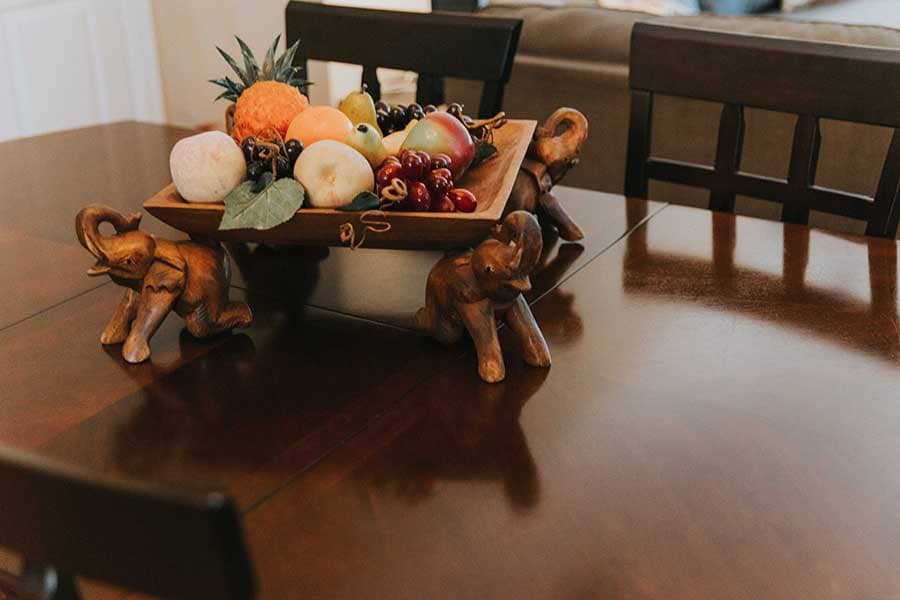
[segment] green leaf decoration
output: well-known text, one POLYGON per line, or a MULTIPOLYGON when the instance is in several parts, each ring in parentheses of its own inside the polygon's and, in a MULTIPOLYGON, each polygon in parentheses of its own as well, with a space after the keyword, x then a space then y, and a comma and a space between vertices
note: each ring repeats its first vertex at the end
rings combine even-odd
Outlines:
POLYGON ((289 80, 299 67, 294 67, 293 64, 294 57, 299 46, 300 41, 298 40, 280 56, 275 65, 276 74, 275 78, 279 80, 289 80))
POLYGON ((487 142, 479 141, 475 141, 475 151, 473 160, 469 168, 475 167, 494 156, 497 152, 497 148, 493 145, 487 142))
POLYGON ((226 76, 224 79, 229 89, 238 93, 242 92, 244 90, 244 86, 232 80, 226 76))
POLYGON ((226 213, 239 211, 243 207, 249 204, 256 194, 253 190, 256 182, 248 179, 232 189, 223 201, 225 205, 226 213))
POLYGON ((227 53, 217 46, 216 48, 228 64, 235 72, 245 86, 252 85, 253 81, 249 80, 247 76, 240 68, 237 64, 235 60, 227 53))
POLYGON ((260 79, 259 74, 260 72, 259 67, 251 50, 243 40, 236 36, 235 37, 240 47, 245 66, 245 71, 250 81, 255 82, 260 79))
POLYGON ((257 62, 251 50, 241 38, 235 36, 240 48, 244 64, 243 70, 228 53, 217 47, 218 51, 238 77, 240 82, 236 82, 227 77, 209 80, 213 84, 225 88, 227 92, 218 96, 216 100, 223 98, 233 101, 237 100, 244 90, 260 80, 272 80, 288 84, 296 88, 303 94, 308 94, 308 88, 312 83, 297 75, 304 70, 301 66, 293 66, 293 62, 300 43, 299 39, 280 56, 276 57, 277 47, 280 42, 281 35, 277 35, 267 50, 266 55, 262 68, 257 62))
POLYGON ((235 102, 243 91, 244 87, 227 77, 224 78, 214 79, 208 80, 209 82, 222 87, 226 89, 226 92, 221 93, 215 100, 225 98, 235 102))
POLYGON ((281 37, 279 33, 267 51, 263 66, 262 68, 261 79, 273 79, 275 74, 275 53, 281 37))
POLYGON ((337 210, 350 212, 371 210, 380 207, 380 197, 369 191, 364 191, 357 195, 350 203, 337 207, 337 210))
POLYGON ((264 230, 270 229, 291 219, 303 203, 305 194, 302 186, 291 178, 283 178, 272 183, 258 193, 253 192, 254 181, 247 181, 235 188, 225 199, 225 212, 219 226, 219 230, 247 229, 264 230))

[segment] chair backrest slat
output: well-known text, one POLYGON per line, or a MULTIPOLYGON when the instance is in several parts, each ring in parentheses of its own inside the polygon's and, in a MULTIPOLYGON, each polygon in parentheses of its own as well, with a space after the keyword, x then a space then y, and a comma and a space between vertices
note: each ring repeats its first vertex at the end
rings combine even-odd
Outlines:
POLYGON ((872 218, 869 225, 881 228, 877 231, 873 231, 870 235, 891 236, 897 230, 900 217, 900 206, 898 206, 898 193, 900 193, 900 131, 895 129, 883 168, 876 192, 872 218))
POLYGON ((783 205, 782 220, 789 223, 804 224, 808 222, 810 204, 805 197, 814 183, 821 141, 821 135, 818 119, 811 115, 800 115, 796 123, 788 172, 787 185, 780 199, 783 205))
POLYGON ((452 77, 481 81, 492 84, 490 97, 483 99, 479 111, 499 106, 503 86, 509 78, 522 24, 522 20, 479 16, 447 12, 421 13, 353 8, 293 1, 288 3, 286 10, 287 41, 291 44, 300 39, 298 63, 311 59, 390 68, 411 71, 427 76, 452 77))
POLYGON ((736 196, 733 185, 728 185, 739 171, 742 152, 745 125, 743 107, 739 105, 727 104, 723 106, 720 122, 715 162, 715 171, 723 175, 723 181, 711 190, 710 201, 710 209, 729 212, 734 210, 736 196), (733 177, 724 180, 729 174, 733 177))
POLYGON ((22 555, 31 563, 50 566, 64 573, 92 578, 131 590, 169 598, 217 598, 241 600, 255 597, 255 581, 243 541, 237 509, 230 500, 218 494, 199 497, 168 492, 149 486, 96 479, 80 472, 10 450, 0 450, 0 545, 22 555))
POLYGON ((874 198, 815 186, 821 139, 820 119, 825 118, 899 128, 900 124, 900 50, 812 42, 640 23, 634 26, 631 44, 630 84, 632 96, 631 117, 625 187, 626 195, 646 197, 650 178, 710 189, 710 209, 733 213, 736 195, 744 195, 782 203, 782 221, 807 224, 811 210, 867 221, 866 235, 894 237, 900 220, 900 137, 895 133, 874 198), (714 166, 653 158, 650 147, 653 99, 655 93, 723 103, 714 166), (744 106, 797 114, 787 180, 745 173, 740 167, 745 127, 744 106))

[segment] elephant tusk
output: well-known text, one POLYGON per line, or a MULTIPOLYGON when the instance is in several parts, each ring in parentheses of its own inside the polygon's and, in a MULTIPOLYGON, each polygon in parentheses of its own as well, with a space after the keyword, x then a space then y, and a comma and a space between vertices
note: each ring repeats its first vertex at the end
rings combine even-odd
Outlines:
POLYGON ((110 267, 98 261, 98 262, 87 270, 87 275, 92 276, 96 276, 103 275, 109 272, 110 267))

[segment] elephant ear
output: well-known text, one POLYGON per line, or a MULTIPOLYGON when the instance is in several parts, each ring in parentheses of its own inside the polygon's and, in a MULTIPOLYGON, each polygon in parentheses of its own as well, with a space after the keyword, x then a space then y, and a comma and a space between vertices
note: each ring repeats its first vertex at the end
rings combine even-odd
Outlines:
POLYGON ((186 262, 178 249, 177 245, 167 240, 158 240, 153 264, 145 277, 145 287, 149 287, 154 291, 166 290, 172 292, 178 292, 184 288, 186 262))

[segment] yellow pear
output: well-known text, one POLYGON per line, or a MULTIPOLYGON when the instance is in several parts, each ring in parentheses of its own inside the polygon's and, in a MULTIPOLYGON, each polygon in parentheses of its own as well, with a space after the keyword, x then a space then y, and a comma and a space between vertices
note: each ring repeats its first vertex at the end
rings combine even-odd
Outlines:
POLYGON ((377 122, 377 117, 374 102, 371 96, 366 90, 365 83, 360 90, 349 93, 339 104, 338 109, 346 115, 355 126, 361 123, 366 123, 373 126, 380 134, 381 132, 377 122))

